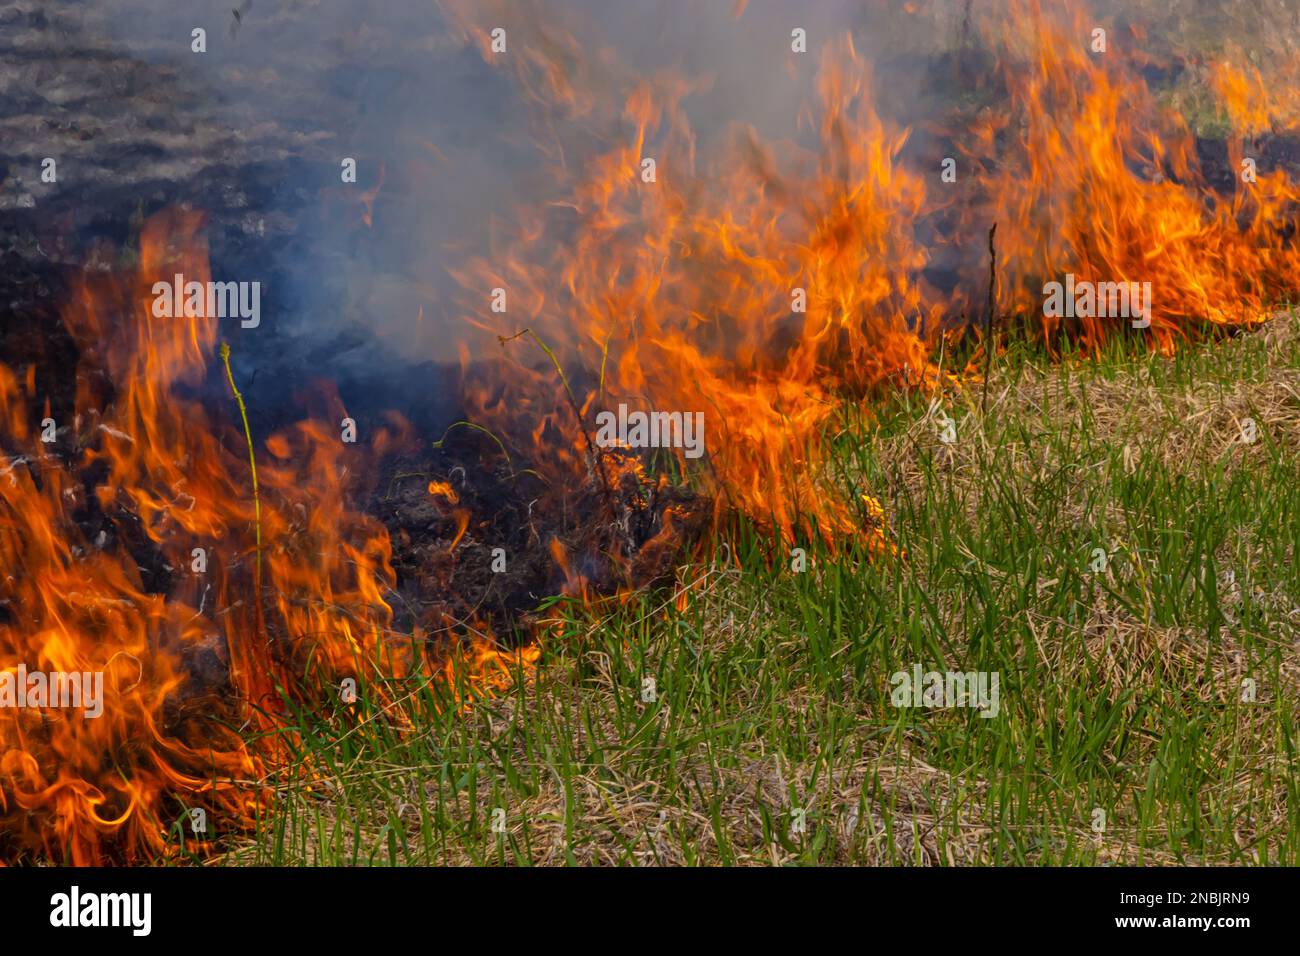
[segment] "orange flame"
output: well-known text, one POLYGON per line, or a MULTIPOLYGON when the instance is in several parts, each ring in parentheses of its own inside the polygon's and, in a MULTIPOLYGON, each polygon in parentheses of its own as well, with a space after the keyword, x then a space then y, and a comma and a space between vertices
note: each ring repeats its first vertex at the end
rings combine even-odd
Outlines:
MULTIPOLYGON (((7 856, 39 855, 80 865, 153 859, 177 850, 168 832, 194 806, 231 828, 247 824, 266 795, 255 782, 285 760, 272 734, 251 745, 230 727, 274 730, 283 692, 309 705, 341 677, 441 676, 455 661, 411 661, 402 651, 411 641, 393 633, 386 595, 394 580, 387 530, 347 505, 348 448, 321 422, 304 422, 267 440, 259 457, 262 545, 258 553, 248 461, 237 453, 242 437, 209 421, 200 406, 177 397, 172 387, 199 381, 216 345, 216 320, 195 316, 159 320, 150 316, 151 282, 178 273, 201 283, 209 276, 199 214, 173 210, 144 224, 138 274, 126 282, 86 278, 64 317, 82 349, 77 409, 55 451, 27 424, 35 380, 0 366, 0 568, 0 671, 104 673, 103 714, 96 718, 76 709, 0 707, 0 821, 7 856), (259 594, 253 569, 260 560, 264 569, 259 594)), ((470 640, 470 677, 486 687, 501 687, 512 661, 532 661, 528 652, 502 652, 486 637, 470 640)))

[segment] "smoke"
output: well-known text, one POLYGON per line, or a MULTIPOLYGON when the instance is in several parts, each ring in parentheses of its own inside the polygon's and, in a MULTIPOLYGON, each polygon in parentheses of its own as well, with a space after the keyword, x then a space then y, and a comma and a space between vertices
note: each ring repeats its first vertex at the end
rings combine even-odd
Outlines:
MULTIPOLYGON (((822 48, 847 35, 875 72, 873 96, 885 120, 911 130, 903 160, 931 169, 952 149, 930 122, 958 101, 979 69, 979 26, 997 20, 1000 4, 970 0, 835 0, 800 6, 778 0, 615 2, 604 0, 405 0, 360 6, 351 0, 241 0, 168 8, 150 0, 108 0, 86 7, 65 1, 43 5, 60 21, 78 24, 80 42, 174 69, 186 82, 170 116, 147 118, 173 137, 201 140, 209 160, 223 169, 222 191, 246 193, 236 211, 213 209, 214 279, 263 282, 265 320, 258 330, 229 330, 237 357, 253 369, 270 405, 290 401, 288 383, 304 370, 338 381, 345 403, 397 407, 405 413, 424 403, 444 415, 442 378, 468 338, 465 299, 491 293, 458 282, 458 265, 473 257, 491 257, 498 237, 519 234, 518 209, 566 200, 562 178, 576 176, 599 149, 631 134, 623 108, 633 87, 647 82, 680 92, 697 168, 727 158, 742 128, 779 150, 820 150, 809 110, 822 48), (506 31, 507 52, 491 52, 487 33, 498 26, 506 31), (357 182, 342 182, 341 162, 356 159, 357 182), (806 54, 792 52, 792 30, 806 34, 806 54), (205 30, 206 52, 192 52, 194 30, 205 30)), ((929 280, 945 288, 983 256, 982 232, 932 249, 929 280)), ((131 88, 109 88, 102 97, 131 122, 131 88)), ((1185 16, 1176 4, 1163 14, 1172 31, 1185 16)), ((1201 22, 1226 7, 1198 3, 1201 22)))
MULTIPOLYGON (((206 90, 205 131, 212 153, 248 154, 275 165, 280 182, 231 182, 248 190, 250 211, 265 221, 283 215, 293 226, 274 244, 248 235, 246 262, 235 244, 213 241, 214 278, 264 282, 268 320, 261 331, 233 338, 237 352, 309 355, 322 373, 363 375, 366 367, 416 361, 454 362, 464 327, 451 270, 466 256, 490 254, 494 230, 510 229, 520 205, 548 199, 559 148, 569 169, 579 169, 592 148, 628 134, 619 114, 631 86, 648 78, 677 76, 692 84, 684 105, 702 156, 724 149, 734 128, 752 126, 763 140, 813 143, 802 120, 822 46, 850 30, 868 50, 899 38, 897 5, 839 1, 799 9, 775 0, 734 5, 704 1, 609 4, 598 0, 453 4, 402 2, 365 6, 342 0, 251 0, 232 10, 233 0, 186 9, 161 6, 148 0, 114 0, 89 7, 55 3, 58 15, 134 59, 175 67, 190 86, 206 90), (587 103, 570 110, 532 95, 519 81, 530 68, 568 74, 587 103), (508 32, 509 52, 498 58, 483 55, 482 33, 498 24, 508 32), (341 183, 340 164, 346 156, 358 161, 357 184, 341 183), (807 55, 791 55, 791 30, 807 32, 807 55), (195 29, 205 30, 206 53, 192 52, 195 29), (367 227, 362 196, 377 187, 367 227)), ((172 123, 178 136, 195 136, 193 107, 178 98, 172 123)), ((213 209, 215 232, 225 226, 213 209)))

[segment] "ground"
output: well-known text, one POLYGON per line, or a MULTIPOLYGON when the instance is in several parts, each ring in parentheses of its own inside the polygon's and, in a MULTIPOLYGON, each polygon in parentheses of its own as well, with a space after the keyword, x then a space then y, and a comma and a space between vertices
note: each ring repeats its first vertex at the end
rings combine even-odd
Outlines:
POLYGON ((1050 357, 1027 345, 998 356, 983 413, 979 384, 934 398, 906 394, 846 415, 837 425, 835 479, 853 496, 867 490, 881 501, 901 555, 895 560, 811 545, 806 573, 759 532, 739 527, 705 566, 681 570, 688 601, 666 588, 597 612, 551 608, 555 622, 538 666, 496 697, 457 710, 437 688, 414 687, 394 711, 303 720, 301 746, 323 769, 312 783, 277 780, 276 804, 256 833, 229 837, 215 863, 791 864, 1296 864, 1300 857, 1300 788, 1293 740, 1300 661, 1300 319, 1285 313, 1260 330, 1188 346, 1171 358, 1120 347, 1100 357, 1050 357), (889 677, 916 664, 928 669, 997 672, 1000 712, 894 707, 889 677), (955 441, 940 441, 939 412, 955 421, 955 441), (398 734, 396 710, 418 730, 398 734))

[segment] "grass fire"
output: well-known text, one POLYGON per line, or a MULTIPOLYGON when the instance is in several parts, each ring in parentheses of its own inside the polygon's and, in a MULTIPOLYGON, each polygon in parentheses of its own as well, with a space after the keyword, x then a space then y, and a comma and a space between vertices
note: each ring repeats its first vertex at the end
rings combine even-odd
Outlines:
POLYGON ((1023 865, 1294 864, 1300 857, 1294 729, 1300 667, 1300 320, 1300 9, 1289 3, 956 0, 828 4, 459 0, 371 8, 258 0, 235 12, 0 0, 0 863, 22 866, 697 864, 1023 865))

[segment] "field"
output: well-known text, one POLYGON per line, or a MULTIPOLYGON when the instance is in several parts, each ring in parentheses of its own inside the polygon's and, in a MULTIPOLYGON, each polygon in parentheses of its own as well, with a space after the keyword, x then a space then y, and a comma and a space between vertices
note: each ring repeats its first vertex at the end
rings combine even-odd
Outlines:
POLYGON ((1217 336, 1164 357, 1119 344, 1100 357, 1047 357, 1039 347, 1014 346, 998 357, 988 388, 954 386, 937 401, 903 393, 836 422, 837 481, 880 500, 898 557, 878 557, 808 541, 805 572, 790 551, 744 526, 731 528, 706 565, 682 568, 677 591, 648 591, 622 606, 585 610, 556 603, 540 662, 498 695, 458 708, 438 683, 416 682, 386 711, 361 701, 329 718, 304 714, 296 723, 301 757, 327 768, 312 781, 276 780, 276 811, 227 843, 216 864, 1293 864, 1300 860, 1300 813, 1294 730, 1300 645, 1300 389, 1300 320, 1285 312, 1264 327, 1233 337, 1217 336), (914 668, 997 674, 1000 697, 995 717, 972 709, 893 706, 891 675, 914 668))

